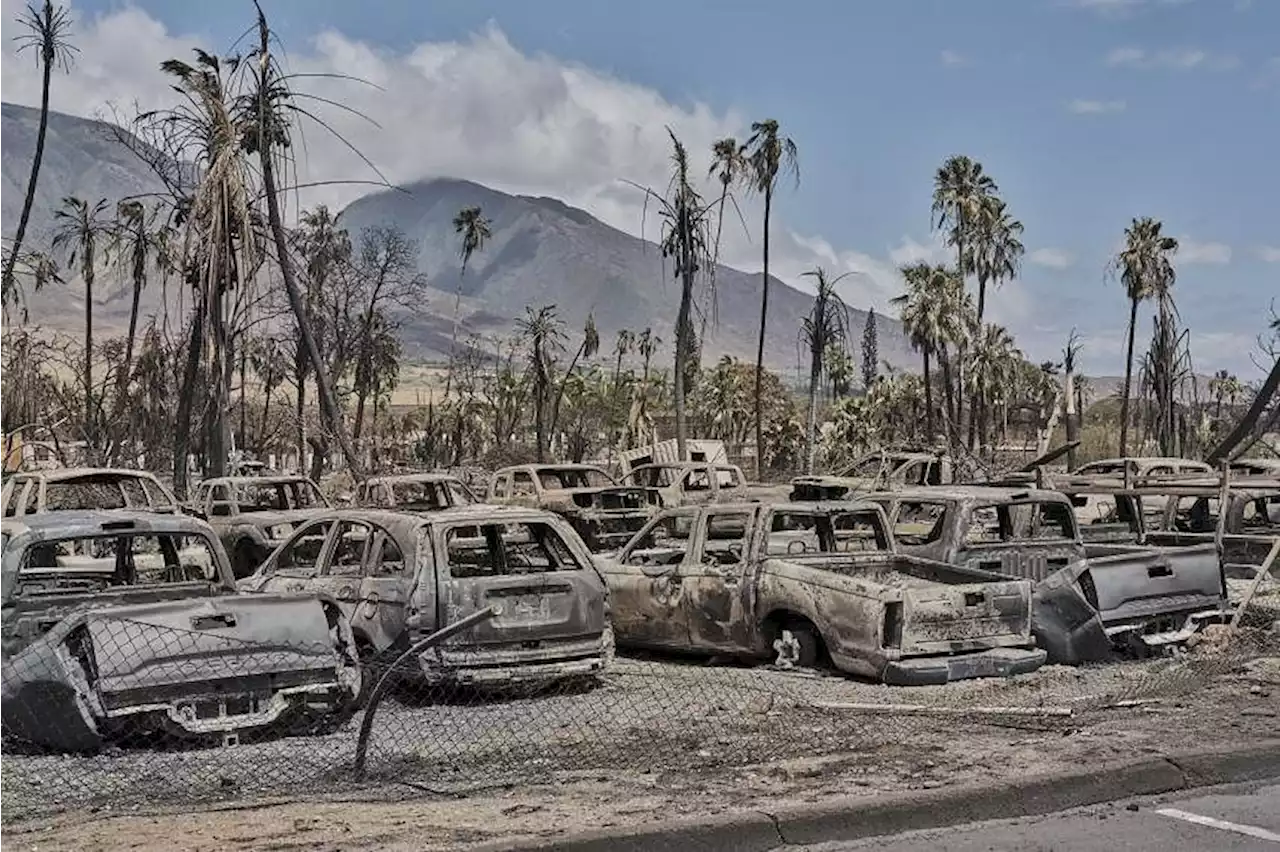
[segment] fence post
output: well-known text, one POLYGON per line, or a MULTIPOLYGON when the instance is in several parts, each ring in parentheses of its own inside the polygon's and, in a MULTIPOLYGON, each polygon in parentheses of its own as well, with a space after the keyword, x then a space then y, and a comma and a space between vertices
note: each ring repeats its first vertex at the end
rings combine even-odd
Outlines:
POLYGON ((491 618, 496 614, 491 605, 447 626, 424 638, 399 655, 383 674, 369 695, 358 736, 354 767, 355 777, 359 778, 363 777, 366 760, 368 743, 377 709, 391 681, 392 675, 398 671, 403 663, 456 634, 464 631, 491 618))

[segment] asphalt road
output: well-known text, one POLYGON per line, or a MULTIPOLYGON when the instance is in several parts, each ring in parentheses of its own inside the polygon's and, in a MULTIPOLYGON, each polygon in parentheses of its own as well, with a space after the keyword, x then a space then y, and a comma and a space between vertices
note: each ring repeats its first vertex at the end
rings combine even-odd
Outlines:
POLYGON ((815 852, 850 852, 875 849, 879 852, 1071 852, 1177 852, 1197 850, 1220 852, 1280 852, 1280 783, 1270 782, 1259 785, 1207 788, 1181 794, 1113 802, 1050 816, 982 823, 854 841, 785 848, 815 852))

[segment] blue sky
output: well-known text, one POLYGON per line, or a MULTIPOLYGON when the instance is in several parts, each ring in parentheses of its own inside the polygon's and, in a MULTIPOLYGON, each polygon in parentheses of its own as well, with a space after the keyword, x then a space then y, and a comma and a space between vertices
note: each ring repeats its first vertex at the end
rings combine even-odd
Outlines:
MULTIPOLYGON (((290 51, 306 52, 326 30, 380 54, 409 55, 423 43, 469 44, 479 33, 498 31, 518 53, 586 67, 606 77, 654 91, 685 116, 703 109, 731 124, 775 116, 801 148, 802 182, 778 201, 786 229, 879 270, 915 256, 942 257, 928 236, 932 171, 950 154, 965 153, 983 162, 1023 224, 1029 254, 1020 282, 994 297, 998 319, 1008 323, 1029 355, 1047 358, 1059 350, 1073 324, 1087 337, 1086 365, 1097 371, 1117 372, 1125 300, 1103 270, 1131 216, 1153 215, 1184 242, 1176 291, 1198 368, 1257 374, 1248 351, 1274 297, 1280 302, 1280 222, 1272 200, 1280 186, 1274 151, 1280 148, 1280 3, 1275 0, 880 0, 798 0, 793 4, 716 0, 621 3, 598 0, 443 0, 352 3, 348 0, 264 0, 264 6, 290 51)), ((84 0, 73 5, 86 23, 134 8, 163 25, 166 37, 181 35, 224 48, 249 25, 251 4, 84 0)), ((866 300, 883 303, 886 285, 866 300)))

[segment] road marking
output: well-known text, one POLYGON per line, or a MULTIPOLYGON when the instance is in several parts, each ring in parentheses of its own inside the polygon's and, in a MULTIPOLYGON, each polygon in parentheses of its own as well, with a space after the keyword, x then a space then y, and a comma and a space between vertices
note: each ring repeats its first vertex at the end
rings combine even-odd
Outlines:
POLYGON ((1259 827, 1235 823, 1184 811, 1173 808, 1163 808, 1154 811, 1158 814, 1204 826, 1237 833, 1280 844, 1280 834, 1259 827))

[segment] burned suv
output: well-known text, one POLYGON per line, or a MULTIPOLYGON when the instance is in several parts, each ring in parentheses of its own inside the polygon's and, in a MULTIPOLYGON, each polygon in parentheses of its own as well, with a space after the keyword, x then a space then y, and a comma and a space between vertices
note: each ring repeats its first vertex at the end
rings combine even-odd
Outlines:
POLYGON ((273 731, 312 731, 328 728, 349 718, 362 682, 353 634, 337 603, 313 595, 237 595, 225 553, 209 525, 188 516, 106 511, 50 513, 3 521, 3 672, 0 708, 4 737, 55 750, 92 751, 109 741, 134 740, 139 736, 234 742, 240 735, 273 731))
POLYGON ((662 505, 658 489, 639 486, 620 485, 601 468, 583 464, 530 464, 500 469, 490 478, 487 502, 544 509, 561 515, 568 521, 592 551, 617 549, 643 527, 662 505))

